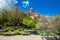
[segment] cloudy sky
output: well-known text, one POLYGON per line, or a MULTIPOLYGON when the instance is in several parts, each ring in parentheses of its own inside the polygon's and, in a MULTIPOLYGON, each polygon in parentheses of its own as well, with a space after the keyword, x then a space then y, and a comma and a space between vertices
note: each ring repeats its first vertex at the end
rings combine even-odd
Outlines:
POLYGON ((8 8, 16 4, 18 2, 15 0, 0 0, 0 9, 4 8, 8 8))
POLYGON ((39 12, 44 15, 50 16, 54 16, 58 14, 60 14, 60 0, 0 0, 0 10, 3 8, 8 8, 12 6, 15 6, 22 10, 29 11, 29 10, 31 7, 34 8, 35 11, 38 12, 39 12))

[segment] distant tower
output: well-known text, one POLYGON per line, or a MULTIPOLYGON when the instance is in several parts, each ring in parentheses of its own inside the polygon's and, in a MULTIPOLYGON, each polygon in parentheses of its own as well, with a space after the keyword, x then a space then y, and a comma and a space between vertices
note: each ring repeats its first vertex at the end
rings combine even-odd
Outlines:
POLYGON ((32 8, 30 8, 30 13, 34 13, 34 9, 32 8))

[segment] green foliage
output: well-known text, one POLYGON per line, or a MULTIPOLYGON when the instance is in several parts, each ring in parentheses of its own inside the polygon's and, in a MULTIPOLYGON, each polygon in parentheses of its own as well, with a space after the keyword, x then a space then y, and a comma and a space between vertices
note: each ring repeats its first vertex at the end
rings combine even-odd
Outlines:
POLYGON ((46 30, 46 35, 51 36, 49 35, 54 35, 54 32, 51 30, 46 30))
POLYGON ((0 28, 4 27, 2 26, 4 25, 0 25, 0 28))
POLYGON ((6 29, 5 27, 3 31, 6 32, 14 31, 14 28, 10 27, 7 27, 6 29))
POLYGON ((38 21, 38 19, 34 19, 30 18, 30 17, 29 13, 27 16, 24 11, 18 10, 20 9, 13 7, 15 8, 6 9, 2 9, 2 11, 0 15, 0 24, 4 26, 5 28, 8 24, 8 26, 23 26, 24 25, 28 27, 26 28, 31 28, 35 26, 35 25, 38 21))
MULTIPOLYGON (((42 32, 45 31, 45 29, 47 29, 47 26, 49 26, 50 29, 50 25, 53 27, 52 30, 54 30, 55 33, 60 33, 60 15, 58 15, 52 18, 55 18, 55 19, 52 19, 53 21, 50 22, 50 24, 49 24, 49 22, 46 21, 46 19, 49 19, 47 18, 45 19, 45 16, 41 16, 41 18, 34 18, 34 19, 30 18, 30 15, 28 14, 26 15, 24 11, 19 10, 19 9, 14 7, 9 9, 2 9, 2 12, 0 12, 0 28, 3 28, 4 27, 3 31, 4 30, 4 32, 10 32, 10 31, 13 31, 14 32, 14 34, 21 34, 19 32, 21 32, 22 31, 22 34, 24 32, 24 28, 23 27, 29 28, 27 28, 32 30, 43 30, 44 31, 38 32, 38 34, 43 35, 44 33, 46 33, 46 34, 51 35, 52 31, 47 30, 46 32, 42 32), (35 28, 36 24, 39 23, 38 26, 35 28), (18 28, 15 29, 13 27, 16 27, 17 26, 18 28), (48 24, 45 23, 45 20, 48 24), (40 21, 42 24, 39 23, 40 21), (12 27, 9 27, 9 26, 12 26, 12 27), (19 27, 19 26, 21 26, 19 27), (40 27, 38 28, 38 27, 40 27), (53 28, 55 28, 53 29, 53 28), (56 31, 58 31, 56 32, 56 31), (8 26, 8 27, 7 26, 8 26), (46 26, 46 27, 45 26, 46 26)), ((2 34, 2 32, 0 32, 0 34, 2 34)), ((27 33, 27 32, 26 33, 27 33)))
POLYGON ((3 35, 3 32, 0 32, 0 35, 3 35))
POLYGON ((50 30, 43 31, 45 30, 39 30, 41 31, 37 31, 37 34, 42 36, 46 35, 47 36, 53 36, 54 34, 54 32, 50 30))
POLYGON ((20 34, 18 30, 15 30, 14 33, 16 35, 20 35, 21 33, 20 34))
POLYGON ((46 34, 44 31, 38 31, 37 34, 42 36, 46 34))
POLYGON ((23 24, 28 26, 32 26, 31 25, 33 21, 32 19, 28 18, 24 18, 23 20, 23 24))
POLYGON ((20 31, 24 31, 24 28, 21 28, 21 27, 16 30, 20 31))
POLYGON ((28 27, 29 28, 33 28, 38 21, 39 20, 28 18, 30 17, 27 17, 23 19, 22 23, 28 27))
POLYGON ((23 28, 19 27, 15 29, 14 33, 15 35, 19 35, 25 30, 23 28))

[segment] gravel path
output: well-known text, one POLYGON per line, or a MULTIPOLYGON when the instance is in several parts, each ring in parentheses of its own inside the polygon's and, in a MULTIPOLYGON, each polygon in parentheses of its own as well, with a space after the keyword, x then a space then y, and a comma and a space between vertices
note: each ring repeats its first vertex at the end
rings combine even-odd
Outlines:
POLYGON ((31 35, 25 36, 21 35, 18 35, 14 36, 0 36, 0 40, 42 40, 41 37, 42 36, 36 35, 31 35))

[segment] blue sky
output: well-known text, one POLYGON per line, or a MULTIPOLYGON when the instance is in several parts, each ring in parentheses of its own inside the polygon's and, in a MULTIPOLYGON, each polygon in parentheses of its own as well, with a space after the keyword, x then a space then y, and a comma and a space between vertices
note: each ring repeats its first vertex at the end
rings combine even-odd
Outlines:
POLYGON ((56 14, 60 14, 60 0, 16 0, 19 2, 15 5, 18 7, 23 10, 28 11, 31 7, 34 8, 35 11, 40 13, 44 15, 53 16, 58 15, 56 14), (24 1, 28 1, 30 3, 28 5, 30 6, 26 6, 26 8, 21 5, 25 5, 22 3, 24 1))
POLYGON ((60 0, 0 0, 0 11, 4 6, 4 8, 8 8, 12 6, 15 6, 22 10, 26 11, 30 11, 29 10, 31 7, 34 8, 35 12, 39 12, 41 14, 49 16, 54 16, 58 14, 60 14, 60 0))

